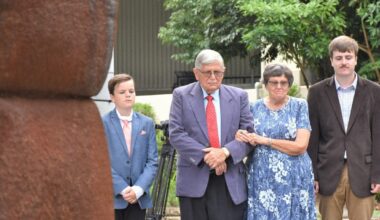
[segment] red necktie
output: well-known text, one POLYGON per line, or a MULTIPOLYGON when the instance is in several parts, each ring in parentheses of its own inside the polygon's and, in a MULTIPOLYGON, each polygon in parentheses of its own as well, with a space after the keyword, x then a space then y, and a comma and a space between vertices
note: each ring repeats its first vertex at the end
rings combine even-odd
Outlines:
POLYGON ((123 132, 125 137, 128 150, 128 154, 131 155, 131 130, 130 123, 132 123, 127 120, 123 120, 124 125, 123 128, 123 132))
POLYGON ((210 94, 206 97, 208 101, 206 108, 206 116, 208 132, 209 138, 210 146, 213 147, 217 148, 220 147, 218 135, 218 130, 216 117, 216 113, 215 108, 213 102, 212 103, 213 98, 210 94))

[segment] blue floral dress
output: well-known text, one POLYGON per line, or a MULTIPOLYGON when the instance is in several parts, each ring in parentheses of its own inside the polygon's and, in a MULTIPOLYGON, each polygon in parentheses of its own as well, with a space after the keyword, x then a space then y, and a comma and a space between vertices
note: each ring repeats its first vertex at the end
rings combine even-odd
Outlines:
MULTIPOLYGON (((315 200, 313 185, 314 179, 312 170, 311 161, 307 153, 296 156, 291 156, 281 152, 266 145, 257 145, 254 151, 249 154, 247 162, 248 168, 248 201, 247 220, 272 220, 276 219, 287 220, 305 220, 316 219, 315 200)), ((297 129, 301 128, 311 130, 309 119, 307 103, 304 99, 290 97, 289 101, 280 110, 270 110, 264 103, 263 99, 258 100, 251 107, 255 132, 262 136, 277 139, 295 140, 297 129)))

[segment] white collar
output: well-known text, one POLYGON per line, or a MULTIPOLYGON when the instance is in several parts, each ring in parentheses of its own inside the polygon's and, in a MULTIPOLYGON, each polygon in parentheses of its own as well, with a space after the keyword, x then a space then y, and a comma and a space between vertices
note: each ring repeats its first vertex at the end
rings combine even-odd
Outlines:
POLYGON ((119 119, 123 121, 127 120, 127 121, 131 122, 133 117, 133 110, 131 110, 131 112, 129 116, 123 116, 119 113, 117 109, 116 108, 116 112, 119 119))
MULTIPOLYGON (((356 73, 355 72, 355 76, 354 80, 351 85, 347 86, 346 89, 352 87, 353 87, 354 91, 356 89, 357 85, 358 77, 356 73)), ((337 91, 339 88, 344 89, 339 83, 336 77, 336 75, 334 75, 334 79, 337 91)))

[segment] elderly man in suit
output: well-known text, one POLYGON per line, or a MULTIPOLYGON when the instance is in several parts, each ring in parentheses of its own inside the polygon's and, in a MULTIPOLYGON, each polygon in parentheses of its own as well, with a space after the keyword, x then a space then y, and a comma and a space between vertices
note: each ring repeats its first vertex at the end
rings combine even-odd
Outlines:
POLYGON ((109 81, 108 86, 111 98, 115 105, 115 109, 111 111, 103 117, 103 121, 107 139, 112 170, 112 178, 114 193, 115 220, 145 220, 145 209, 152 207, 152 202, 149 195, 149 191, 156 174, 158 164, 157 161, 158 157, 156 140, 155 135, 155 125, 152 119, 137 112, 133 112, 132 108, 135 102, 135 90, 133 78, 127 74, 117 74, 109 81))
POLYGON ((312 159, 315 176, 315 189, 320 195, 320 204, 319 208, 322 219, 333 220, 342 219, 343 207, 347 205, 349 220, 370 220, 374 207, 374 199, 373 194, 380 191, 380 85, 362 78, 354 71, 357 63, 358 43, 353 39, 346 36, 340 36, 330 41, 329 50, 331 64, 335 72, 334 76, 318 83, 311 87, 308 95, 309 111, 312 130, 308 150, 312 159))
POLYGON ((240 89, 222 84, 225 68, 223 59, 219 53, 213 50, 205 49, 197 55, 193 71, 198 82, 174 89, 169 121, 170 142, 178 152, 176 193, 179 198, 181 215, 181 220, 239 220, 243 218, 246 206, 247 193, 245 167, 242 161, 250 150, 250 145, 235 140, 235 133, 240 129, 248 130, 252 129, 252 117, 250 113, 247 93, 240 89))

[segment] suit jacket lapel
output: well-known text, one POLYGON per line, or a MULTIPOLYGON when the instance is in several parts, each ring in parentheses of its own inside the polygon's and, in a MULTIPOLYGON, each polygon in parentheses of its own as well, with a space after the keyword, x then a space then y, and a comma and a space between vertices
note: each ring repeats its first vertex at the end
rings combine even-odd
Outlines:
POLYGON ((197 121, 203 133, 207 140, 208 140, 208 134, 206 122, 206 116, 204 104, 204 100, 202 90, 199 84, 200 83, 196 83, 193 88, 190 92, 191 97, 190 99, 191 105, 190 105, 197 121))
POLYGON ((133 115, 132 124, 132 135, 131 133, 132 139, 132 144, 131 142, 132 148, 132 153, 133 155, 133 151, 134 153, 137 138, 138 132, 139 131, 141 130, 142 122, 141 124, 141 119, 134 111, 133 115))
POLYGON ((328 96, 329 100, 334 112, 338 122, 339 122, 340 126, 344 133, 345 132, 342 114, 336 89, 335 82, 333 77, 332 76, 330 80, 326 85, 328 88, 324 91, 326 91, 326 95, 328 96))
POLYGON ((120 120, 117 115, 116 110, 117 109, 114 109, 111 114, 111 122, 121 143, 123 147, 127 154, 128 154, 128 149, 126 143, 126 142, 122 128, 120 122, 120 120))
POLYGON ((358 79, 357 85, 356 89, 353 102, 352 105, 349 121, 347 129, 347 134, 348 134, 356 118, 364 100, 365 100, 365 94, 369 94, 366 92, 366 88, 367 88, 364 81, 358 76, 357 75, 358 79))
POLYGON ((228 131, 228 128, 232 127, 228 125, 232 124, 231 123, 233 113, 231 112, 233 111, 232 104, 233 99, 230 93, 227 92, 223 85, 220 88, 220 102, 221 122, 221 143, 222 147, 225 144, 228 131))

